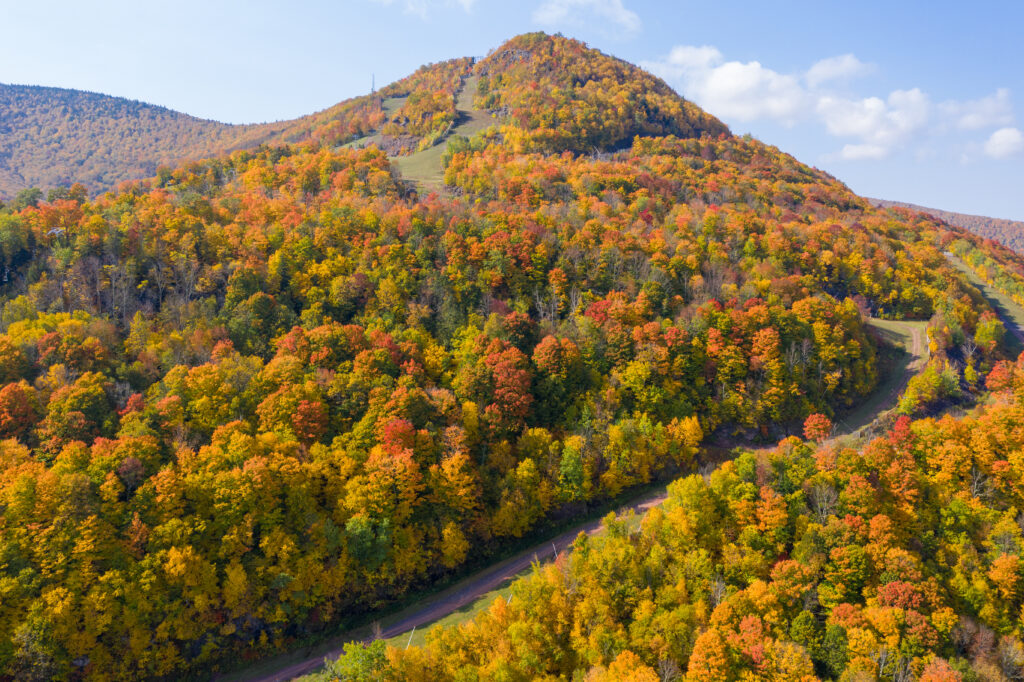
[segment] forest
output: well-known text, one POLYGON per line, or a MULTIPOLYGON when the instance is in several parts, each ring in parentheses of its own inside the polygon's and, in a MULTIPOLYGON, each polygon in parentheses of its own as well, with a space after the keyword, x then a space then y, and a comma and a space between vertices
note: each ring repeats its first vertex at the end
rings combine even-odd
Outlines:
POLYGON ((20 195, 0 208, 0 671, 14 679, 124 679, 201 676, 283 651, 453 576, 474 557, 495 555, 543 524, 584 514, 628 489, 681 476, 665 509, 648 516, 639 535, 623 527, 516 587, 518 596, 465 630, 440 635, 423 650, 354 652, 396 679, 514 679, 665 674, 828 676, 869 669, 967 671, 1016 654, 1015 404, 1010 397, 971 421, 896 421, 893 435, 857 451, 818 449, 794 436, 821 436, 875 390, 890 350, 868 324, 873 318, 927 323, 929 362, 898 411, 919 418, 986 404, 989 390, 1016 390, 1023 369, 1007 361, 1004 323, 945 255, 950 249, 1015 281, 1021 257, 937 219, 902 209, 877 209, 833 178, 749 137, 738 137, 649 74, 569 39, 533 33, 513 39, 484 59, 446 61, 289 131, 287 140, 157 169, 153 176, 99 192, 80 185, 20 195), (422 193, 379 147, 347 144, 372 134, 446 145, 445 191, 422 193), (469 139, 448 138, 456 94, 471 76, 495 124, 469 139), (739 457, 706 479, 694 476, 703 442, 774 445, 773 455, 739 457), (501 643, 503 655, 476 661, 481 637, 501 643))
POLYGON ((325 110, 289 121, 236 125, 200 119, 165 108, 131 100, 84 91, 0 83, 0 199, 14 200, 20 192, 41 187, 44 195, 81 182, 97 193, 117 188, 120 183, 167 172, 173 167, 242 149, 307 141, 335 144, 351 141, 381 128, 390 135, 416 140, 438 133, 450 119, 452 97, 470 60, 464 59, 424 67, 411 76, 370 95, 347 100, 325 110), (384 104, 389 98, 405 100, 398 111, 389 113, 384 104))
POLYGON ((913 204, 875 199, 869 199, 873 204, 882 207, 900 207, 930 214, 950 224, 964 228, 984 238, 993 240, 1018 253, 1024 252, 1024 222, 959 213, 936 209, 920 207, 913 204))
POLYGON ((638 519, 609 517, 606 534, 594 540, 581 533, 572 550, 515 583, 508 599, 497 598, 485 612, 460 627, 431 630, 424 647, 349 646, 346 655, 309 680, 370 680, 563 679, 657 681, 816 680, 920 680, 930 682, 1021 679, 1024 663, 1021 625, 1022 463, 1024 408, 1024 356, 1016 362, 998 362, 987 379, 998 397, 970 418, 898 419, 890 433, 857 449, 818 446, 791 436, 770 451, 746 452, 706 476, 692 475, 671 483, 667 503, 638 519))

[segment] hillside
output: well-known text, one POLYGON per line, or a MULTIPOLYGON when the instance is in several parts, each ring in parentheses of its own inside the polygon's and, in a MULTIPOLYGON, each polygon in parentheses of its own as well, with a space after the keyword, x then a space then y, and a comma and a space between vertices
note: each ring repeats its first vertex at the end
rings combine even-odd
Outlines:
MULTIPOLYGON (((624 493, 728 461, 736 445, 769 447, 794 434, 820 440, 866 404, 886 404, 903 353, 884 331, 909 329, 928 349, 893 410, 873 415, 878 430, 949 410, 972 410, 1014 377, 1000 316, 948 251, 1008 289, 1024 285, 1024 259, 961 228, 906 209, 877 209, 830 176, 750 137, 739 137, 648 73, 561 35, 529 34, 513 38, 479 61, 459 59, 428 66, 382 91, 287 125, 267 144, 168 168, 91 198, 80 192, 0 209, 0 674, 16 679, 118 679, 206 677, 328 636, 501 555, 556 525, 587 516, 624 493)), ((872 457, 811 455, 803 445, 723 467, 712 499, 697 478, 678 486, 661 547, 620 532, 603 569, 576 574, 591 596, 575 621, 553 615, 557 637, 502 615, 476 644, 363 657, 457 680, 494 677, 464 652, 502 643, 492 660, 504 677, 607 675, 624 680, 619 666, 687 670, 695 639, 706 635, 730 662, 769 630, 731 630, 733 613, 715 609, 740 589, 759 608, 773 608, 763 582, 775 572, 797 585, 765 621, 790 669, 833 673, 855 657, 827 662, 810 648, 834 617, 849 628, 888 582, 921 583, 935 572, 917 563, 976 541, 990 550, 954 578, 891 588, 882 607, 913 605, 932 625, 906 620, 917 639, 899 654, 915 661, 951 648, 952 622, 1007 637, 1006 652, 1020 648, 1015 570, 997 549, 1015 547, 1010 527, 983 541, 999 513, 1012 518, 1012 413, 988 422, 968 448, 875 449, 872 457), (907 518, 919 499, 947 520, 929 537, 907 518), (931 451, 946 454, 933 497, 918 493, 931 451), (640 570, 641 597, 626 552, 633 544, 655 563, 640 570), (993 576, 1002 604, 972 590, 983 576, 993 576), (871 537, 893 554, 846 549, 871 537), (820 488, 817 529, 802 506, 820 488), (977 498, 948 502, 966 480, 977 498), (660 562, 670 579, 648 570, 660 562)), ((850 634, 850 649, 870 661, 902 643, 850 634)), ((541 585, 530 605, 558 607, 541 585)))
MULTIPOLYGON (((289 121, 248 125, 232 125, 197 118, 162 107, 116 97, 68 89, 0 84, 0 200, 11 200, 21 190, 36 186, 44 191, 80 182, 93 192, 112 190, 121 182, 154 176, 158 168, 270 144, 311 142, 336 145, 356 142, 376 144, 393 156, 406 155, 432 147, 457 121, 456 98, 473 68, 473 60, 464 58, 426 67, 370 96, 352 98, 320 112, 289 121)), ((615 128, 589 129, 598 119, 596 107, 610 105, 598 91, 612 80, 623 86, 625 73, 635 74, 629 64, 608 58, 598 65, 580 59, 577 71, 558 68, 569 55, 547 55, 546 60, 515 65, 517 52, 511 51, 488 60, 519 81, 528 77, 542 85, 538 90, 506 93, 499 78, 492 83, 486 68, 479 71, 483 85, 470 98, 480 97, 481 109, 502 119, 511 113, 521 130, 530 129, 529 141, 518 142, 516 148, 591 150, 615 148, 629 142, 635 134, 673 134, 685 136, 702 131, 725 132, 725 126, 676 97, 664 83, 643 72, 622 91, 638 113, 634 120, 620 119, 615 128)))
POLYGON ((97 190, 111 189, 122 181, 154 175, 158 166, 185 159, 201 158, 266 141, 276 126, 235 126, 199 119, 164 108, 125 99, 66 89, 0 84, 0 198, 11 198, 20 190, 29 187, 50 188, 80 182, 97 190))
POLYGON ((0 84, 0 200, 9 200, 24 188, 39 187, 45 191, 82 182, 91 192, 109 191, 122 182, 154 176, 158 168, 270 144, 307 142, 341 144, 378 130, 388 137, 390 150, 407 153, 425 137, 438 134, 454 117, 453 99, 472 60, 464 59, 422 70, 369 96, 350 99, 317 113, 289 121, 250 125, 232 125, 199 119, 172 110, 122 98, 66 89, 0 84))
POLYGON ((1015 515, 1023 502, 1019 453, 1024 444, 1019 425, 1024 419, 1024 363, 999 366, 1001 398, 985 413, 969 418, 898 422, 890 434, 857 448, 816 447, 793 437, 769 452, 745 452, 707 477, 693 475, 671 483, 665 505, 638 518, 607 518, 607 532, 597 539, 581 533, 570 552, 532 572, 462 625, 430 630, 423 646, 349 644, 346 654, 307 682, 346 680, 584 679, 597 682, 683 680, 715 682, 746 680, 920 680, 927 682, 1019 679, 1024 666, 1019 637, 1019 558, 1024 540, 1015 515))
POLYGON ((1024 253, 1024 222, 951 212, 938 209, 928 208, 908 203, 876 199, 869 199, 874 205, 882 207, 891 207, 895 206, 923 212, 934 216, 948 223, 968 230, 982 237, 996 241, 1019 253, 1024 253))

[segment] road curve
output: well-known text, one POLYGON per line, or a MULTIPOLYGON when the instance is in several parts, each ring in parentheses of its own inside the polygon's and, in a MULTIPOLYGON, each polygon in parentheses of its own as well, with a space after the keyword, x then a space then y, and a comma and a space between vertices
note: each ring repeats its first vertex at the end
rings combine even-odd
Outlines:
MULTIPOLYGON (((436 621, 473 602, 488 592, 492 591, 536 562, 542 562, 567 549, 582 531, 590 535, 598 534, 603 528, 602 519, 597 519, 577 526, 548 541, 541 543, 479 573, 453 588, 425 601, 413 610, 380 632, 380 638, 389 639, 436 621)), ((323 666, 325 659, 335 659, 343 654, 344 644, 352 639, 339 636, 333 648, 289 665, 269 674, 230 676, 246 682, 283 682, 314 672, 323 666)), ((912 332, 912 342, 909 351, 913 359, 888 400, 880 404, 874 416, 891 406, 887 403, 898 397, 911 377, 922 369, 927 358, 927 347, 922 329, 914 328, 912 332)), ((662 504, 668 496, 663 487, 617 510, 619 515, 634 511, 641 515, 651 508, 662 504)), ((749 444, 737 443, 734 445, 750 448, 749 444)))

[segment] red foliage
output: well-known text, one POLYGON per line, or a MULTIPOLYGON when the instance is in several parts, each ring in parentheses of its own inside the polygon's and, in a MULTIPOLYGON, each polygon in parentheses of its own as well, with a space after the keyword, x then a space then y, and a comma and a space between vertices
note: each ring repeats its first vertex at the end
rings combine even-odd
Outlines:
POLYGON ((328 422, 328 413, 324 404, 318 401, 300 400, 292 419, 292 424, 296 434, 303 442, 310 443, 319 440, 327 430, 328 422))
POLYGON ((40 417, 35 398, 31 389, 25 382, 9 384, 0 390, 0 438, 22 438, 32 429, 40 417))
POLYGON ((804 423, 804 435, 807 440, 819 442, 828 438, 833 428, 833 423, 828 417, 819 413, 808 415, 804 423))

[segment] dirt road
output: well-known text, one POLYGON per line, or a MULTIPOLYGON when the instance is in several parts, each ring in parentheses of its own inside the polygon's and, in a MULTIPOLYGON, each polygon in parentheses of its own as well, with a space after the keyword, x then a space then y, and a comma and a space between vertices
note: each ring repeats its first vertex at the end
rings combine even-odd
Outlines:
MULTIPOLYGON (((381 639, 388 639, 433 622, 471 603, 483 595, 496 589, 509 579, 527 569, 535 562, 542 562, 567 549, 581 532, 593 535, 601 532, 603 523, 599 519, 584 524, 565 532, 553 539, 512 557, 411 608, 397 620, 382 629, 379 635, 381 639)), ((325 658, 332 659, 339 657, 343 652, 344 644, 352 640, 350 636, 339 638, 323 650, 300 661, 274 671, 227 678, 259 682, 282 682, 313 672, 322 667, 325 658)), ((633 510, 639 515, 665 501, 667 494, 663 487, 617 510, 619 516, 633 510)))
POLYGON ((992 307, 1016 343, 1015 351, 1019 352, 1024 349, 1024 309, 1005 294, 986 283, 982 278, 962 260, 954 254, 947 252, 946 257, 954 266, 964 274, 967 278, 979 291, 992 307))
MULTIPOLYGON (((497 588, 538 561, 542 562, 567 549, 581 531, 592 535, 601 532, 602 522, 598 519, 578 526, 550 540, 518 554, 467 579, 446 590, 407 609, 380 630, 379 638, 389 639, 432 623, 468 605, 497 588)), ((927 323, 872 320, 871 325, 889 337, 889 341, 903 346, 907 352, 905 363, 882 383, 862 407, 847 417, 842 433, 848 434, 872 423, 877 416, 892 407, 911 377, 922 369, 927 358, 927 348, 924 329, 927 323)), ((302 659, 293 663, 281 662, 279 667, 270 662, 255 666, 245 673, 227 676, 226 679, 250 682, 283 682, 315 671, 322 667, 325 658, 334 659, 343 653, 344 644, 356 637, 350 633, 305 652, 302 659)), ((668 495, 662 487, 617 510, 621 514, 632 510, 640 514, 663 503, 668 495)))
POLYGON ((928 347, 926 337, 927 321, 884 320, 873 318, 867 322, 882 339, 892 346, 902 347, 904 351, 896 366, 882 376, 874 392, 868 396, 854 409, 837 418, 835 436, 832 440, 852 435, 857 436, 863 434, 865 430, 873 426, 880 415, 894 408, 911 378, 924 369, 928 358, 928 347))

